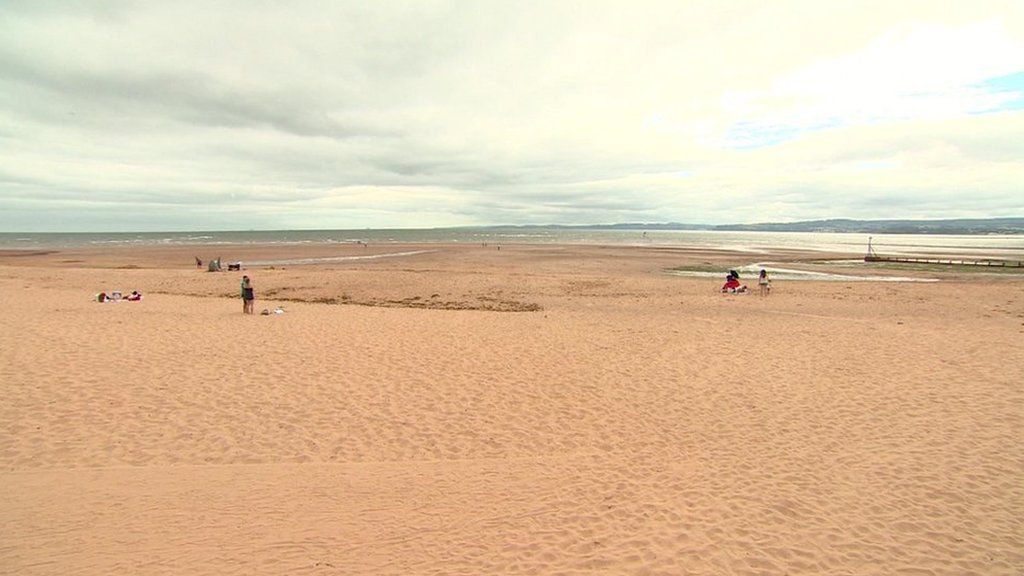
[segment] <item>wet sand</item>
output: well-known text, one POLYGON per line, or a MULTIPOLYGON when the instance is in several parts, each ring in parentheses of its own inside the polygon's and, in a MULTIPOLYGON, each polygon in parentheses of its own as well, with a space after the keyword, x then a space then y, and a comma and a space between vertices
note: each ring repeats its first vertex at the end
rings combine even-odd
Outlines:
MULTIPOLYGON (((938 283, 776 282, 771 297, 720 295, 718 281, 665 274, 672 266, 739 266, 752 258, 727 252, 566 246, 314 245, 131 248, 0 255, 0 535, 0 573, 21 574, 1021 574, 1024 568, 1024 283, 1020 277, 924 273, 938 283), (196 271, 192 256, 237 261, 335 258, 325 264, 250 266, 259 310, 283 306, 284 315, 242 316, 237 273, 196 271), (141 290, 142 303, 96 304, 93 293, 141 290), (417 252, 374 259, 337 258, 417 252)), ((782 261, 821 256, 789 253, 768 256, 782 261)))

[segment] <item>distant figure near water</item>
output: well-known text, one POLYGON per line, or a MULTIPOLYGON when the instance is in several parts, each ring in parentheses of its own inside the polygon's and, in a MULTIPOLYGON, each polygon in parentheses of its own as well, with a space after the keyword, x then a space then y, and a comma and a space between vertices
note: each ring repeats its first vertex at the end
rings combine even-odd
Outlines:
POLYGON ((254 289, 248 276, 244 275, 241 281, 240 287, 241 293, 241 297, 243 300, 243 314, 254 314, 254 289))
POLYGON ((203 262, 200 257, 196 256, 195 259, 197 269, 201 269, 203 264, 203 262))
POLYGON ((767 270, 761 268, 758 281, 761 296, 768 296, 770 292, 771 288, 771 284, 768 275, 767 270))

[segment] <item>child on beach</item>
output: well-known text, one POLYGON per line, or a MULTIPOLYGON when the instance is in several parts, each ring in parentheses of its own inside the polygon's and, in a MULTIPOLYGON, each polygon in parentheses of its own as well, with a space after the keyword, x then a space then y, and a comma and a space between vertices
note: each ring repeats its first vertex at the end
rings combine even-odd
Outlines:
POLYGON ((242 279, 240 287, 241 291, 241 296, 243 300, 243 314, 253 314, 254 302, 254 290, 249 278, 246 274, 242 279))
POLYGON ((758 281, 761 296, 765 296, 769 295, 771 287, 770 280, 767 272, 765 269, 761 269, 758 281))

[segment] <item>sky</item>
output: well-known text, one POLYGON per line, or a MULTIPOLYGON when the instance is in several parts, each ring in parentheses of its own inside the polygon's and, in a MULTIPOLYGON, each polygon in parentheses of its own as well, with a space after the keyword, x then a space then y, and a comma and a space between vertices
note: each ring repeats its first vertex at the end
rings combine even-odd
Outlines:
POLYGON ((407 228, 509 224, 655 222, 716 224, 790 221, 825 218, 974 218, 1024 216, 1024 2, 975 0, 569 1, 177 1, 173 2, 2 0, 0 4, 0 232, 407 228))

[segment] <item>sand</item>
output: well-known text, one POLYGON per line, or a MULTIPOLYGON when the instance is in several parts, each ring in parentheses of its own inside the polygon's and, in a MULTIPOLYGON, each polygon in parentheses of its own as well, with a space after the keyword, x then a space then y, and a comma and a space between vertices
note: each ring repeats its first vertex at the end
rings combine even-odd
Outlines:
POLYGON ((777 282, 770 298, 717 294, 719 281, 671 276, 663 270, 682 263, 725 266, 750 262, 749 256, 674 250, 556 246, 348 246, 83 249, 0 257, 0 574, 737 574, 1020 575, 1024 567, 1024 283, 1019 276, 938 275, 939 283, 777 282), (202 273, 191 264, 192 253, 231 260, 383 254, 413 250, 421 254, 303 266, 252 266, 257 311, 283 305, 284 315, 242 316, 238 273, 202 273), (144 292, 140 303, 97 304, 92 294, 113 289, 144 292))

